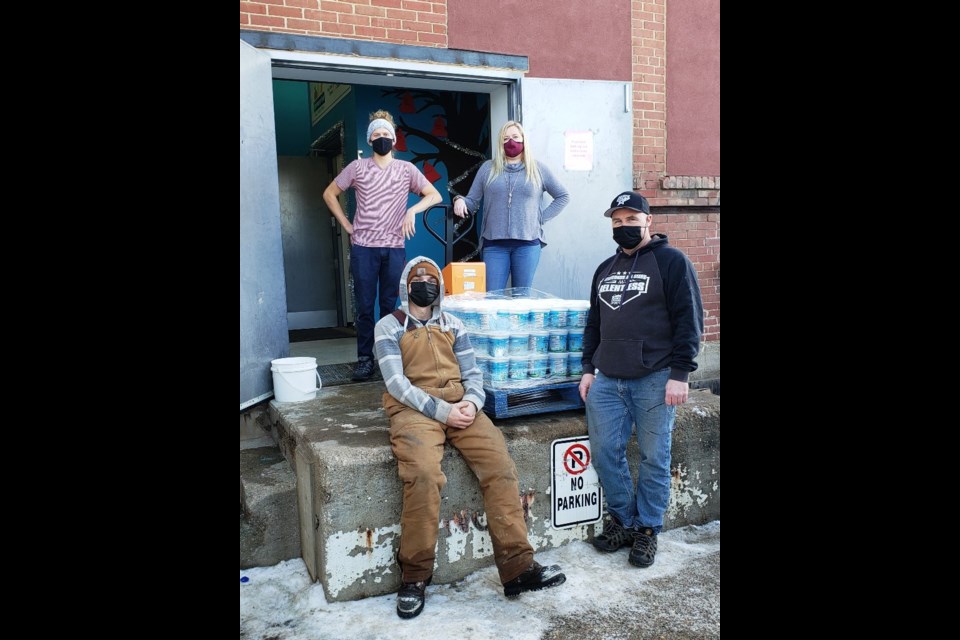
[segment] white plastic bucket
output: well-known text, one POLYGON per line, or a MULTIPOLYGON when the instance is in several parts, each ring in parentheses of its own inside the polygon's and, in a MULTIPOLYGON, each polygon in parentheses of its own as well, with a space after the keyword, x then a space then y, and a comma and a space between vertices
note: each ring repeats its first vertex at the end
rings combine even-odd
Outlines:
POLYGON ((323 386, 317 369, 316 358, 312 357, 290 357, 271 360, 271 369, 273 373, 274 395, 277 402, 297 402, 314 399, 318 390, 323 386), (316 386, 314 386, 314 378, 316 378, 316 386))

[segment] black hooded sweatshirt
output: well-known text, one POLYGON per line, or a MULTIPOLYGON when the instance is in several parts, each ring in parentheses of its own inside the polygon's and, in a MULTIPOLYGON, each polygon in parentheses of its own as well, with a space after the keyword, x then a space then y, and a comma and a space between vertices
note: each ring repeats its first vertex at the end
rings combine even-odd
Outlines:
POLYGON ((620 378, 639 378, 666 367, 670 368, 670 379, 687 382, 689 373, 697 369, 695 358, 699 352, 703 325, 703 313, 701 295, 695 270, 691 262, 681 251, 668 245, 667 235, 653 234, 650 242, 631 256, 620 250, 612 257, 600 264, 592 279, 589 317, 583 339, 583 365, 585 373, 592 373, 596 368, 606 376, 620 378))

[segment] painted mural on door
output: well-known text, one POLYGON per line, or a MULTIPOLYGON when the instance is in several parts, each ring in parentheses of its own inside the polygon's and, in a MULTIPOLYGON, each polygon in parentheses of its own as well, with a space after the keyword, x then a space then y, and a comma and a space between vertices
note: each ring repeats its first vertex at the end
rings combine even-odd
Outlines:
MULTIPOLYGON (((444 202, 451 203, 454 197, 468 193, 479 168, 488 157, 490 142, 489 97, 485 94, 397 89, 381 90, 383 108, 393 113, 397 126, 397 156, 418 166, 427 178, 443 193, 445 187, 448 196, 444 196, 444 202)), ((467 235, 455 244, 453 254, 454 261, 478 260, 478 230, 480 225, 476 224, 467 235)), ((459 235, 467 220, 456 220, 455 235, 459 235)))

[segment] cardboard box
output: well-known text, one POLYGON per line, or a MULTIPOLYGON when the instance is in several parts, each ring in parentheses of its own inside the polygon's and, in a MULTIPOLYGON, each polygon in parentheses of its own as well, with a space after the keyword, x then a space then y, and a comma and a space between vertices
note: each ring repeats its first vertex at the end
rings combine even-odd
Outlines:
POLYGON ((444 295, 452 295, 470 292, 486 293, 486 279, 485 262, 453 262, 441 269, 445 287, 444 295))

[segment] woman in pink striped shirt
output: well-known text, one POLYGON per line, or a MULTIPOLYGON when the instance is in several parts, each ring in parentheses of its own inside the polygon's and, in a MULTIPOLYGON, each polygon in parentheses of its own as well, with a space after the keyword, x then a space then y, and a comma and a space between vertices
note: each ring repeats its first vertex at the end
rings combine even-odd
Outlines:
POLYGON ((375 152, 373 157, 354 160, 326 187, 323 197, 330 211, 351 237, 350 266, 356 301, 356 320, 358 361, 352 379, 359 382, 369 379, 373 373, 374 308, 379 286, 380 317, 390 314, 396 306, 400 280, 405 262, 404 241, 415 234, 416 214, 442 201, 439 192, 412 163, 394 158, 391 150, 396 139, 394 120, 388 112, 381 110, 373 113, 367 131, 367 140, 375 152), (351 187, 355 190, 356 208, 352 224, 343 211, 337 197, 351 187), (417 204, 407 209, 408 196, 411 192, 423 196, 417 204))

